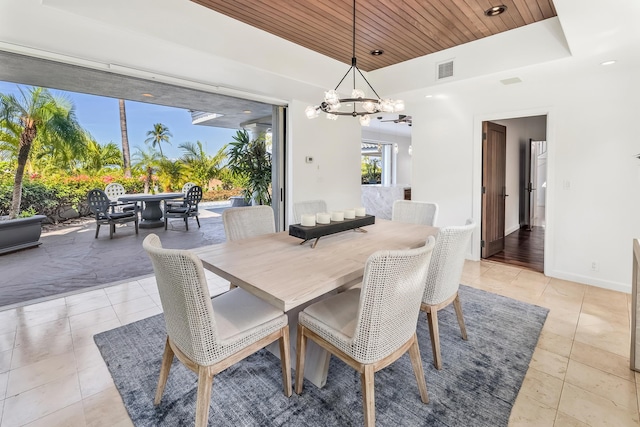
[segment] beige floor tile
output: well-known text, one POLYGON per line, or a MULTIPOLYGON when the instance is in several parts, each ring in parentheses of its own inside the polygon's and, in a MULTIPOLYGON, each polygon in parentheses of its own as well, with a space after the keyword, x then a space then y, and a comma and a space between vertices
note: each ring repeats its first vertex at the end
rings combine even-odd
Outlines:
POLYGON ((100 366, 106 366, 106 365, 98 348, 95 344, 96 343, 92 343, 86 346, 80 347, 75 347, 74 352, 76 360, 77 368, 80 371, 89 368, 100 366))
POLYGON ((575 340, 623 356, 630 354, 630 334, 628 328, 608 322, 604 320, 585 313, 581 313, 575 336, 575 340))
POLYGON ((75 300, 71 303, 67 304, 69 316, 72 316, 88 312, 102 308, 107 307, 111 305, 111 301, 108 297, 105 292, 101 290, 101 293, 93 293, 92 297, 81 300, 75 300))
POLYGON ((136 279, 133 281, 127 282, 120 284, 112 286, 105 287, 104 290, 107 295, 111 294, 138 290, 142 288, 136 279))
POLYGON ((69 317, 69 320, 72 331, 77 329, 84 328, 88 325, 98 323, 102 323, 117 319, 116 313, 112 306, 102 308, 98 309, 88 312, 76 315, 69 317))
POLYGON ((637 411, 636 385, 634 381, 629 381, 575 361, 570 359, 565 379, 565 382, 569 383, 582 389, 587 390, 604 398, 610 399, 616 406, 623 406, 637 411))
POLYGON ((136 283, 136 287, 132 287, 129 289, 119 292, 108 293, 108 297, 112 304, 113 305, 119 304, 128 301, 133 300, 147 296, 148 294, 141 286, 136 283))
POLYGON ((73 351, 73 342, 71 333, 67 331, 62 334, 52 335, 46 336, 41 338, 37 337, 30 342, 26 338, 21 340, 20 344, 15 347, 11 363, 11 369, 14 369, 33 364, 45 359, 73 351))
POLYGON ((609 305, 617 307, 627 307, 627 294, 620 292, 592 286, 587 286, 584 298, 585 302, 591 302, 603 305, 609 305))
POLYGON ((154 304, 153 306, 144 310, 125 314, 119 317, 121 324, 123 325, 131 323, 162 313, 162 308, 154 304))
POLYGON ((146 310, 150 308, 157 308, 157 305, 154 300, 147 295, 143 296, 143 297, 131 300, 126 301, 118 304, 114 304, 113 308, 116 314, 120 319, 126 315, 146 310))
POLYGON ((105 390, 95 394, 83 400, 85 419, 88 427, 112 427, 121 423, 121 425, 130 425, 131 422, 118 391, 114 386, 105 390))
POLYGON ((604 306, 600 304, 584 301, 582 307, 581 314, 587 314, 591 317, 600 321, 604 321, 625 328, 630 328, 630 314, 627 312, 626 307, 620 306, 620 307, 611 305, 609 306, 604 306))
POLYGON ((554 427, 589 427, 588 425, 570 416, 558 411, 555 422, 554 427))
POLYGON ((15 396, 5 399, 2 427, 9 427, 20 426, 32 422, 66 407, 80 401, 81 397, 77 373, 70 375, 27 391, 15 396))
POLYGON ((558 409, 561 412, 591 426, 611 427, 638 426, 639 421, 638 416, 638 411, 617 405, 609 399, 597 395, 565 382, 558 409))
MULTIPOLYGON (((6 393, 8 381, 8 378, 9 372, 5 372, 5 373, 0 374, 0 401, 1 401, 6 398, 6 393)), ((2 403, 0 403, 0 406, 2 406, 2 403)))
POLYGON ((65 297, 65 301, 67 306, 77 305, 79 304, 86 303, 86 301, 101 297, 107 296, 105 291, 103 287, 102 289, 98 289, 90 291, 80 293, 72 295, 65 297))
POLYGON ((529 368, 522 384, 519 394, 523 394, 537 401, 550 408, 557 408, 559 402, 563 384, 563 381, 555 377, 533 368, 529 368))
POLYGON ((16 309, 12 309, 10 310, 0 311, 0 334, 8 333, 11 332, 15 332, 18 324, 18 317, 16 309))
POLYGON ((0 334, 0 352, 6 351, 12 349, 14 346, 15 341, 16 333, 14 330, 13 332, 9 332, 0 334))
POLYGON ((548 351, 540 348, 536 348, 532 356, 532 359, 529 366, 532 368, 539 370, 563 381, 568 364, 568 358, 548 351))
POLYGON ((17 309, 18 315, 18 327, 31 327, 67 318, 68 314, 66 305, 59 305, 39 310, 30 310, 31 306, 27 306, 17 309))
POLYGON ((519 394, 513 408, 510 416, 508 426, 513 427, 523 426, 530 427, 544 427, 553 426, 556 416, 556 410, 545 405, 527 395, 519 394))
POLYGON ((81 391, 83 399, 107 389, 115 387, 112 377, 106 365, 101 366, 97 365, 83 370, 79 370, 78 373, 81 391))
POLYGON ((76 369, 75 358, 73 352, 63 354, 47 358, 33 364, 10 370, 7 391, 7 397, 11 397, 24 392, 68 376, 76 374, 76 369))
POLYGON ((44 340, 53 340, 56 336, 61 336, 70 332, 69 318, 65 317, 56 320, 29 327, 19 326, 17 329, 15 346, 32 345, 42 342, 44 340))
POLYGON ((548 314, 543 330, 559 335, 573 339, 575 335, 580 314, 579 311, 567 311, 560 309, 554 309, 552 308, 548 314))
POLYGON ((93 340, 93 336, 98 333, 117 328, 122 325, 117 318, 115 319, 100 323, 92 324, 88 327, 79 329, 72 330, 72 336, 74 348, 77 348, 89 345, 95 345, 93 340))
POLYGON ((26 427, 85 427, 86 425, 84 415, 82 402, 78 402, 52 413, 24 426, 26 427))
POLYGON ((578 341, 574 341, 571 352, 570 359, 592 367, 630 381, 634 381, 634 372, 630 370, 629 357, 622 356, 582 343, 578 341))
POLYGON ((8 351, 0 352, 0 373, 8 372, 10 370, 11 366, 11 360, 13 352, 13 350, 6 350, 8 351))
POLYGON ((567 337, 550 332, 543 329, 540 335, 537 347, 541 348, 565 357, 569 357, 571 352, 573 341, 572 339, 567 337))

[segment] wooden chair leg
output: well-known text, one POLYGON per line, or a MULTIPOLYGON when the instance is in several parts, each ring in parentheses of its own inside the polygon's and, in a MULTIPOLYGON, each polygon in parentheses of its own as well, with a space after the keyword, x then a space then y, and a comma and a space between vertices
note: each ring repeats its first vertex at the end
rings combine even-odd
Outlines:
POLYGON ((441 369, 442 364, 441 359, 439 339, 439 332, 438 325, 437 310, 432 311, 427 312, 428 323, 431 340, 434 361, 434 365, 437 369, 441 369))
POLYGON ((302 325, 298 324, 297 337, 297 353, 296 368, 295 391, 297 394, 301 394, 303 389, 304 373, 304 369, 306 350, 307 338, 304 333, 305 329, 302 325))
POLYGON ((429 403, 426 381, 421 359, 417 336, 418 335, 414 334, 413 342, 409 350, 409 353, 414 372, 417 382, 422 402, 425 403, 429 403))
POLYGON ((460 327, 461 333, 463 340, 468 340, 466 329, 464 322, 463 314, 461 304, 458 293, 453 302, 457 317, 458 322, 460 327))
POLYGON ((208 423, 208 416, 213 384, 213 375, 210 373, 208 368, 204 366, 199 366, 198 373, 198 383, 197 394, 195 427, 207 427, 208 423))
POLYGON ((159 377, 157 389, 154 401, 154 405, 158 405, 160 403, 166 384, 174 356, 174 353, 169 343, 169 339, 167 336, 159 377))
POLYGON ((291 375, 290 368, 290 348, 289 331, 289 327, 287 324, 283 329, 282 336, 279 340, 280 354, 282 368, 283 384, 284 392, 285 396, 290 397, 292 393, 291 375))
POLYGON ((361 380, 363 401, 364 419, 364 423, 365 427, 375 427, 375 406, 374 383, 374 372, 373 365, 364 365, 364 370, 361 374, 361 380))

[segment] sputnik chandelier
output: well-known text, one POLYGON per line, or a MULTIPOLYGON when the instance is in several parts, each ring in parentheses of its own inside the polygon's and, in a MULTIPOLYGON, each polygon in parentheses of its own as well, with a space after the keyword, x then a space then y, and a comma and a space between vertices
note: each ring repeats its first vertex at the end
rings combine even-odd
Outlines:
POLYGON ((347 116, 358 117, 362 126, 369 126, 371 119, 370 114, 382 112, 399 112, 404 111, 405 107, 404 101, 400 100, 382 99, 368 81, 358 67, 355 50, 356 24, 356 0, 353 0, 353 46, 351 66, 339 82, 335 89, 325 92, 324 101, 316 106, 308 106, 305 110, 307 118, 312 119, 318 117, 321 111, 325 113, 327 118, 333 120, 337 120, 338 116, 347 116), (352 73, 353 79, 353 89, 351 93, 351 97, 341 97, 337 90, 350 73, 352 73), (366 97, 365 91, 356 88, 356 75, 359 74, 371 91, 375 94, 375 98, 366 97))

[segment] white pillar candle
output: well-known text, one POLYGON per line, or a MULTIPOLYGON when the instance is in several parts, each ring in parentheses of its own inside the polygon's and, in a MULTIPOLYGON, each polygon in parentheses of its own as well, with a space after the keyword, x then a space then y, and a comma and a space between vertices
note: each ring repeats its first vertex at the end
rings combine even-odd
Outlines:
POLYGON ((334 221, 343 221, 344 219, 344 212, 340 211, 335 211, 331 212, 331 220, 334 221))
POLYGON ((346 209, 344 212, 344 219, 354 219, 355 217, 355 209, 346 209))
POLYGON ((355 208, 355 215, 359 217, 362 217, 366 215, 366 211, 365 207, 359 207, 355 208))
POLYGON ((301 215, 301 225, 304 226, 315 226, 316 224, 316 216, 312 214, 305 214, 301 215))
POLYGON ((317 213, 316 216, 316 222, 319 224, 329 224, 331 220, 331 216, 329 213, 323 212, 321 213, 317 213))

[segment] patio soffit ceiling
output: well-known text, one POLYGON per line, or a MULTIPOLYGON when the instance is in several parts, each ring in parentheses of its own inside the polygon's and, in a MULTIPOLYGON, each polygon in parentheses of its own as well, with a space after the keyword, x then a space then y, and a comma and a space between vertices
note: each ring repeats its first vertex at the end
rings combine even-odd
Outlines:
MULTIPOLYGON (((553 17, 557 15, 552 0, 358 0, 356 6, 356 55, 360 69, 370 71, 426 55, 553 17), (484 12, 491 7, 505 5, 507 10, 499 16, 487 17, 484 12), (374 56, 370 53, 377 49, 384 51, 382 55, 374 56)), ((352 0, 307 0, 303 1, 281 0, 190 0, 195 3, 347 64, 351 64, 353 4, 352 0)))

